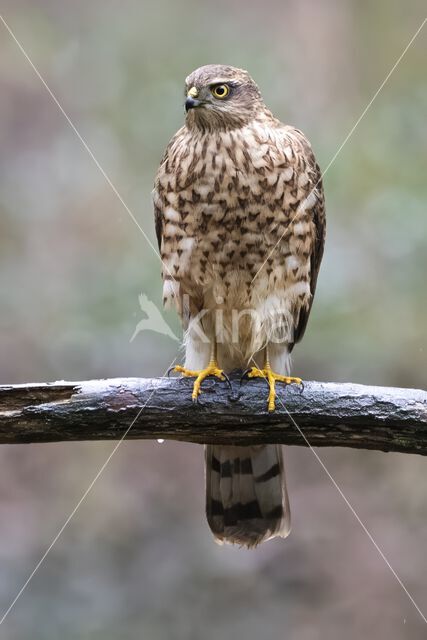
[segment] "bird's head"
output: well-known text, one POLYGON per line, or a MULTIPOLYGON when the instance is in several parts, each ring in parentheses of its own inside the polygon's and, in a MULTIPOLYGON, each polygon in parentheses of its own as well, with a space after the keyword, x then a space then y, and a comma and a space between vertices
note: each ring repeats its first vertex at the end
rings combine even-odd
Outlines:
POLYGON ((185 87, 185 107, 187 114, 186 118, 187 126, 210 130, 223 130, 239 128, 249 123, 265 107, 258 87, 246 71, 231 66, 219 65, 205 65, 195 70, 186 78, 185 87))

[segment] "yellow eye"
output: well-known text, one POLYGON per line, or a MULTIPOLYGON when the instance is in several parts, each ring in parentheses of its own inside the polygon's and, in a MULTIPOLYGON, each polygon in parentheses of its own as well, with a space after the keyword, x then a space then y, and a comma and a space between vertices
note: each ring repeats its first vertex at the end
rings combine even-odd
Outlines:
POLYGON ((228 85, 226 84, 221 84, 215 86, 211 88, 211 92, 214 97, 218 99, 225 99, 229 94, 230 90, 228 85))

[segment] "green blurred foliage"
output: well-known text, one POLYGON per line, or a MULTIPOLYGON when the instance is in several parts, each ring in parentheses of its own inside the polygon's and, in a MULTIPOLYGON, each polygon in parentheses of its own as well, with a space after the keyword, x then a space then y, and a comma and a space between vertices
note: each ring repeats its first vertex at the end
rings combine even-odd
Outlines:
MULTIPOLYGON (((328 220, 327 245, 313 311, 304 341, 295 351, 294 371, 306 378, 425 388, 427 232, 426 34, 420 34, 335 159, 335 154, 424 18, 424 2, 326 0, 245 2, 99 1, 8 0, 2 4, 3 15, 137 221, 139 229, 5 28, 0 24, 0 230, 0 383, 132 375, 161 376, 177 353, 177 342, 155 333, 142 333, 129 342, 141 315, 137 297, 142 291, 160 307, 161 284, 150 198, 153 178, 164 148, 183 119, 183 79, 194 68, 212 61, 246 67, 258 82, 268 105, 280 119, 305 130, 325 174, 328 220)), ((290 540, 273 542, 253 553, 215 547, 203 519, 202 448, 190 445, 125 442, 2 627, 4 639, 185 639, 241 637, 252 640, 286 637, 296 640, 356 638, 422 638, 422 621, 309 450, 288 451, 288 473, 295 524, 290 540)), ((0 604, 6 608, 111 450, 111 444, 78 444, 6 447, 1 450, 0 604)), ((424 461, 415 457, 334 450, 321 455, 419 604, 427 601, 425 557, 420 546, 425 537, 424 461)), ((175 315, 164 315, 177 334, 180 330, 175 315)))

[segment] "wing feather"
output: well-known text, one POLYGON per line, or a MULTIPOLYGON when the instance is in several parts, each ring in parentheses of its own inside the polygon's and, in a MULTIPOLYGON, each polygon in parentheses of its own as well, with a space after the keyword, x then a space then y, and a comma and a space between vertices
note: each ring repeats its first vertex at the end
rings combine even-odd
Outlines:
POLYGON ((294 128, 286 127, 288 142, 291 146, 295 157, 295 163, 300 169, 304 166, 309 178, 302 201, 315 194, 315 202, 311 210, 311 214, 314 225, 314 236, 309 257, 310 263, 310 286, 311 298, 308 306, 300 308, 294 329, 294 342, 290 347, 290 351, 295 343, 300 341, 304 335, 314 298, 321 261, 323 257, 326 229, 325 203, 321 172, 310 144, 302 132, 294 128))

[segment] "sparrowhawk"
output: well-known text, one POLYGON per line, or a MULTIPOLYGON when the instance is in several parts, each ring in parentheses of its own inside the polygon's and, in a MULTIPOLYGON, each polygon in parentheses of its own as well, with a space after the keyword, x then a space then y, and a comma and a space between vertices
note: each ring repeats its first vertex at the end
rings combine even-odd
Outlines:
MULTIPOLYGON (((300 383, 301 379, 289 377, 291 350, 304 334, 315 291, 325 238, 325 212, 321 175, 310 145, 302 132, 277 120, 265 105, 258 87, 246 71, 229 66, 206 65, 189 74, 185 84, 186 121, 169 143, 156 176, 154 193, 155 223, 162 262, 163 292, 164 302, 175 306, 183 321, 185 332, 185 365, 174 368, 184 376, 194 376, 193 399, 197 399, 206 376, 224 377, 235 368, 247 370, 248 377, 265 377, 268 410, 273 411, 277 401, 275 383, 300 383)), ((290 530, 290 516, 281 449, 278 445, 239 446, 207 445, 206 450, 206 506, 208 522, 216 539, 251 547, 275 536, 286 537, 290 530)))

